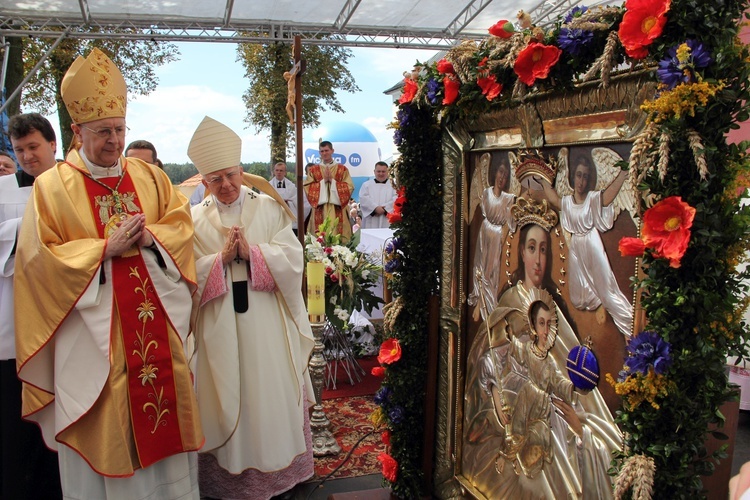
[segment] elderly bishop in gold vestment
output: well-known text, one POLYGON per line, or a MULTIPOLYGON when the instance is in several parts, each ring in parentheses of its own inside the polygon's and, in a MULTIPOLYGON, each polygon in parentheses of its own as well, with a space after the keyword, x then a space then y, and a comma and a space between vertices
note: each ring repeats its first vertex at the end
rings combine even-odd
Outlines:
POLYGON ((95 48, 86 59, 79 57, 64 76, 61 95, 71 116, 77 145, 63 161, 36 179, 20 232, 16 260, 15 303, 17 368, 23 387, 23 416, 39 423, 48 446, 59 451, 61 482, 65 498, 90 499, 119 498, 199 499, 196 450, 202 445, 203 437, 183 344, 189 331, 191 292, 196 287, 192 245, 193 230, 186 199, 176 192, 167 176, 159 169, 140 160, 124 158, 126 87, 121 73, 104 53, 95 48))

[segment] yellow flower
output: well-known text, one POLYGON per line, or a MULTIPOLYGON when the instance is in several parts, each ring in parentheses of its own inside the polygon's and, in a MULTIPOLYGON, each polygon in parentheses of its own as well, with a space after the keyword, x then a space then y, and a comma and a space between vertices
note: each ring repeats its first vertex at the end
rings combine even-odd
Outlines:
POLYGON ((677 59, 682 65, 686 64, 689 60, 691 54, 691 50, 687 43, 683 43, 676 49, 676 55, 677 59))
POLYGON ((381 407, 379 407, 371 413, 370 419, 373 424, 376 428, 386 423, 385 415, 381 407))
POLYGON ((654 372, 653 368, 650 368, 648 374, 644 375, 640 373, 632 374, 622 381, 616 381, 609 372, 605 376, 607 380, 615 389, 616 394, 622 396, 624 405, 628 411, 632 411, 645 401, 649 402, 654 409, 659 409, 660 405, 656 401, 667 396, 671 390, 675 389, 675 384, 664 375, 659 375, 654 372))
POLYGON ((646 101, 641 105, 641 109, 649 114, 649 120, 657 123, 662 122, 670 118, 680 119, 684 115, 695 116, 695 107, 707 105, 709 98, 714 96, 725 87, 724 81, 714 84, 700 81, 692 83, 683 83, 670 90, 663 90, 657 99, 646 101))

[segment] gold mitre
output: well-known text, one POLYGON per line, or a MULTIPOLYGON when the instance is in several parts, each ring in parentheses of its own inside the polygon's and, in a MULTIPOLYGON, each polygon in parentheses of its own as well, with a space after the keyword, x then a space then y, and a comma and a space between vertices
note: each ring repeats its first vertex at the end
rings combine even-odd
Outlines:
POLYGON ((66 73, 61 84, 61 96, 74 123, 80 124, 106 118, 124 118, 126 114, 127 96, 127 88, 122 74, 112 61, 101 50, 94 48, 86 59, 80 56, 75 60, 66 73))
POLYGON ((554 184, 557 168, 557 163, 554 157, 550 156, 545 160, 544 155, 537 150, 533 151, 526 150, 518 152, 517 156, 519 161, 519 165, 516 169, 516 176, 519 182, 523 185, 525 180, 530 177, 541 177, 547 180, 550 184, 554 184))
POLYGON ((225 125, 209 117, 205 116, 195 131, 190 142, 187 153, 200 173, 204 176, 219 170, 240 165, 242 140, 235 132, 225 125))
POLYGON ((537 201, 519 197, 516 202, 511 208, 511 214, 516 223, 516 229, 520 229, 527 224, 537 224, 549 232, 558 222, 558 215, 548 204, 547 200, 537 201))

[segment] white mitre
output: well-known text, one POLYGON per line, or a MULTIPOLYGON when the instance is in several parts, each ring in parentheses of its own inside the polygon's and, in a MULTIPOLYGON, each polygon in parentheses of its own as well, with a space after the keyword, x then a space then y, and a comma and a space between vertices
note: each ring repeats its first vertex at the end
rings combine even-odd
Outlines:
POLYGON ((204 176, 217 171, 231 167, 240 166, 242 140, 235 132, 225 125, 209 117, 205 116, 195 131, 190 142, 187 153, 199 172, 204 176))

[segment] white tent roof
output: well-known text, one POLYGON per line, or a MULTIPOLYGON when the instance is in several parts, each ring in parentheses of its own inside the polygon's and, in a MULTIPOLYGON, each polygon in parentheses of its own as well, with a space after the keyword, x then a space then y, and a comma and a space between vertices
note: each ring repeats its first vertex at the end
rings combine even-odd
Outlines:
MULTIPOLYGON (((60 29, 69 30, 66 36, 96 38, 90 31, 78 33, 82 27, 122 30, 115 37, 143 39, 142 33, 127 33, 130 28, 149 29, 149 38, 174 41, 224 41, 229 42, 285 40, 301 35, 303 43, 322 43, 316 38, 322 35, 342 35, 341 40, 324 42, 352 46, 377 46, 446 49, 460 39, 485 37, 488 27, 501 19, 515 20, 516 13, 522 9, 532 14, 535 24, 547 25, 583 0, 517 0, 511 3, 505 0, 182 0, 0 0, 0 34, 60 37, 60 29)), ((113 37, 111 32, 100 36, 113 37)))

